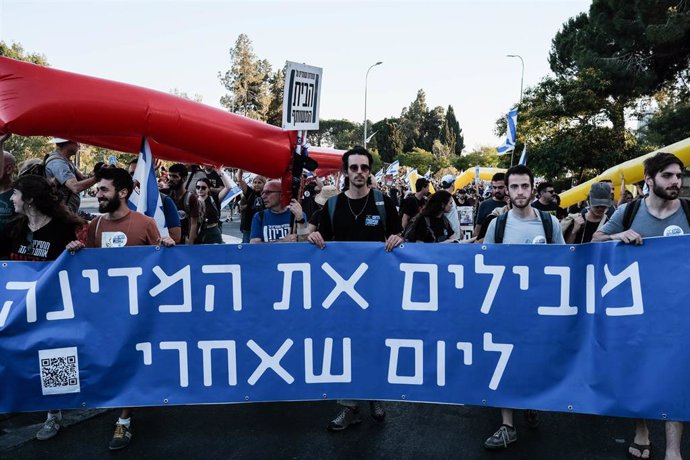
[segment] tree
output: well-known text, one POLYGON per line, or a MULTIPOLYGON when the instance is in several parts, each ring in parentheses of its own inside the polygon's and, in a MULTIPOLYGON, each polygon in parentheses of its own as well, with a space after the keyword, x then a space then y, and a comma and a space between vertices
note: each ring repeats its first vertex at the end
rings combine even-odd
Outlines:
POLYGON ((442 143, 450 147, 452 152, 457 155, 461 155, 462 151, 465 147, 464 142, 464 138, 462 131, 456 118, 454 112, 453 106, 449 104, 446 114, 443 127, 441 131, 441 135, 440 139, 442 143))
POLYGON ((650 146, 644 150, 654 150, 674 143, 690 137, 690 124, 687 123, 690 118, 690 100, 680 102, 667 104, 661 107, 651 118, 642 131, 642 140, 650 146))
POLYGON ((410 151, 415 147, 420 146, 423 134, 424 125, 427 117, 428 109, 424 90, 420 89, 415 100, 411 103, 409 107, 403 109, 401 116, 402 131, 404 134, 404 151, 410 151))
POLYGON ((356 123, 346 120, 319 120, 319 131, 309 131, 308 136, 310 144, 314 145, 346 150, 356 145, 361 144, 362 132, 363 127, 356 123))
POLYGON ((457 170, 462 171, 473 168, 477 165, 481 167, 497 167, 499 163, 499 156, 497 155, 496 148, 492 146, 481 146, 472 150, 471 152, 455 157, 452 163, 457 170))
POLYGON ((49 66, 46 58, 43 54, 33 53, 27 54, 24 50, 23 46, 19 43, 14 42, 10 45, 8 45, 3 41, 0 40, 0 56, 2 56, 18 60, 44 66, 49 66))
POLYGON ((229 50, 231 64, 231 68, 224 73, 219 72, 218 77, 229 93, 221 97, 221 104, 232 112, 241 114, 259 120, 265 120, 271 99, 269 91, 269 82, 271 75, 271 64, 266 60, 259 60, 253 52, 252 43, 248 36, 240 33, 233 48, 229 50))
POLYGON ((270 87, 270 101, 266 119, 267 123, 276 126, 282 126, 283 110, 283 100, 285 79, 286 65, 283 68, 276 71, 271 77, 269 81, 270 87))
POLYGON ((439 106, 429 111, 425 115, 418 146, 426 150, 432 150, 434 142, 442 137, 442 131, 445 121, 445 108, 439 106))
POLYGON ((203 99, 203 96, 197 93, 196 92, 193 96, 189 96, 187 92, 180 91, 178 88, 174 88, 168 92, 171 94, 189 100, 201 103, 203 99))
POLYGON ((376 133, 372 140, 375 144, 381 156, 382 161, 389 163, 393 162, 395 157, 403 152, 404 136, 400 124, 400 120, 395 118, 387 118, 372 125, 372 132, 376 133))

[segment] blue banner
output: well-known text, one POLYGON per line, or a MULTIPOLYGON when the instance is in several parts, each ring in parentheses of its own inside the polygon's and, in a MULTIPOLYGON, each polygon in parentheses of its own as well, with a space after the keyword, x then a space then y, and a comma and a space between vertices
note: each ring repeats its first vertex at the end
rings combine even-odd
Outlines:
POLYGON ((322 251, 309 244, 223 245, 163 248, 151 247, 83 250, 74 255, 66 253, 53 263, 5 262, 0 270, 0 412, 75 408, 207 403, 336 399, 372 399, 454 403, 690 421, 688 354, 690 347, 686 254, 690 253, 690 237, 651 238, 639 247, 610 243, 575 246, 407 244, 387 254, 380 243, 330 243, 322 251))

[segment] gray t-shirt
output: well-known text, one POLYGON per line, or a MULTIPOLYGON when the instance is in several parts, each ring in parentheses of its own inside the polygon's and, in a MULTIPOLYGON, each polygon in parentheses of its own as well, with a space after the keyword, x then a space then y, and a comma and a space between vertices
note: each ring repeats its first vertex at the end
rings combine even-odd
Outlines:
MULTIPOLYGON (((635 215, 630 228, 639 234, 644 238, 660 236, 672 236, 684 234, 690 234, 690 227, 686 216, 682 206, 672 215, 664 219, 660 219, 650 214, 647 207, 644 199, 643 199, 637 212, 635 215)), ((629 204, 624 204, 619 207, 608 222, 604 226, 601 230, 604 234, 611 235, 624 231, 623 222, 624 213, 626 208, 629 204)))
POLYGON ((452 229, 456 237, 456 238, 460 237, 460 225, 458 211, 457 206, 451 197, 452 209, 447 213, 444 214, 449 221, 452 229))
POLYGON ((81 177, 73 163, 57 152, 52 152, 46 161, 46 178, 53 179, 57 182, 59 192, 63 202, 76 214, 80 205, 80 199, 79 195, 72 192, 64 185, 70 179, 81 180, 81 177))
MULTIPOLYGON (((523 219, 515 215, 514 210, 509 210, 503 240, 503 244, 546 244, 544 229, 541 219, 535 210, 532 218, 527 219, 523 219)), ((557 219, 551 215, 552 225, 552 238, 553 244, 565 244, 560 225, 557 219)), ((497 219, 493 219, 489 225, 484 239, 484 243, 494 243, 495 229, 497 219)))

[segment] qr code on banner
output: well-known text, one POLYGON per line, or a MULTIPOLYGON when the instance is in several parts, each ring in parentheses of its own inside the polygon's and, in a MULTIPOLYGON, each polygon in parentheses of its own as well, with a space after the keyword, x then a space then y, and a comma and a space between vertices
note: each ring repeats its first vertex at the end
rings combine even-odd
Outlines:
POLYGON ((41 383, 43 395, 51 395, 72 393, 76 393, 80 392, 79 370, 77 348, 74 347, 54 349, 39 350, 39 356, 41 383))

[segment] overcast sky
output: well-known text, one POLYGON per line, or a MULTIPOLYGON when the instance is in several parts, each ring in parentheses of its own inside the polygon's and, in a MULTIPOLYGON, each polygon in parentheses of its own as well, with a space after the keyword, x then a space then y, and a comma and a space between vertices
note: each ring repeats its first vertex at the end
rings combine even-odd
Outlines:
POLYGON ((379 60, 384 63, 370 71, 368 83, 368 118, 373 121, 400 115, 401 109, 412 101, 420 88, 425 90, 429 107, 453 105, 468 147, 501 144, 494 132, 495 121, 520 99, 521 60, 505 56, 516 53, 525 59, 524 86, 534 85, 549 72, 547 58, 553 36, 570 17, 588 10, 590 1, 543 1, 349 2, 325 1, 318 2, 268 1, 238 2, 100 1, 81 2, 0 0, 0 41, 21 43, 26 51, 43 53, 54 68, 129 83, 163 91, 178 90, 203 96, 203 103, 218 107, 224 91, 216 75, 230 67, 228 51, 242 32, 250 37, 257 57, 269 60, 275 70, 289 60, 324 68, 320 118, 342 118, 362 122, 364 115, 364 81, 367 68, 379 60))

